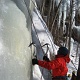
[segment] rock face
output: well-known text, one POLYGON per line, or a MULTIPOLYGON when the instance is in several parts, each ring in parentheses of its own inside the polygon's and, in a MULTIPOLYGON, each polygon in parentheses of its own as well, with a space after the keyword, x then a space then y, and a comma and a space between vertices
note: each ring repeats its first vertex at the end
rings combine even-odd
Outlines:
POLYGON ((76 13, 75 18, 75 24, 76 26, 80 26, 80 10, 76 13))
POLYGON ((73 27, 72 34, 72 36, 74 40, 79 42, 80 44, 80 26, 75 26, 77 27, 73 27))
MULTIPOLYGON (((31 27, 27 22, 29 19, 28 19, 29 14, 26 13, 24 9, 25 5, 24 6, 23 2, 21 6, 18 5, 24 0, 0 0, 0 80, 31 80, 31 49, 28 47, 30 43, 31 39, 30 31, 29 31, 31 27), (23 12, 22 10, 23 8, 23 12)), ((28 1, 29 3, 29 0, 28 1)))

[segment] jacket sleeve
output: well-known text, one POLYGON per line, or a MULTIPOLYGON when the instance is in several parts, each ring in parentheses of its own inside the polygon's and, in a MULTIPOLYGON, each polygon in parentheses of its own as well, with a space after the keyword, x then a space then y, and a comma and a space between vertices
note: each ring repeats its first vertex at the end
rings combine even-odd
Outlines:
POLYGON ((49 70, 57 68, 60 66, 59 62, 57 60, 46 62, 48 61, 44 61, 38 60, 38 65, 45 68, 49 70))

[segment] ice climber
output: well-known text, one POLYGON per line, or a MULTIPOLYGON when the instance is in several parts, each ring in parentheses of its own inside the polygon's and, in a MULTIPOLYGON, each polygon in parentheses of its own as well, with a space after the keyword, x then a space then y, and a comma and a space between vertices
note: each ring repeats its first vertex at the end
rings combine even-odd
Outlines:
POLYGON ((70 62, 69 54, 69 50, 65 47, 60 47, 58 51, 57 50, 57 55, 56 55, 54 60, 50 61, 47 57, 48 56, 44 56, 43 58, 43 62, 42 60, 32 59, 32 64, 35 65, 36 64, 42 67, 52 71, 52 80, 67 80, 67 77, 66 76, 68 71, 67 64, 68 63, 70 62))

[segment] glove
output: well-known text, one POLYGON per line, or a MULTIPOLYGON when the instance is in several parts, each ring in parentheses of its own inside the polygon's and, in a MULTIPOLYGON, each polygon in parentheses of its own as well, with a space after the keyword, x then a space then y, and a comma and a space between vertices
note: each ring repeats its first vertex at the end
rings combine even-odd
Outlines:
POLYGON ((47 56, 43 56, 43 60, 48 61, 49 61, 49 58, 47 56))
POLYGON ((32 58, 32 63, 33 65, 38 64, 38 60, 34 58, 33 60, 32 58))

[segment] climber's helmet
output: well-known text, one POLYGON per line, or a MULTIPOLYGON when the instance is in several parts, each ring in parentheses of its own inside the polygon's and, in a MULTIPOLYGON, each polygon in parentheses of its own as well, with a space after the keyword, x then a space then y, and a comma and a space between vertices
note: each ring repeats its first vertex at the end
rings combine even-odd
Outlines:
POLYGON ((60 47, 58 51, 58 55, 64 55, 65 56, 69 54, 69 50, 65 47, 60 47))

